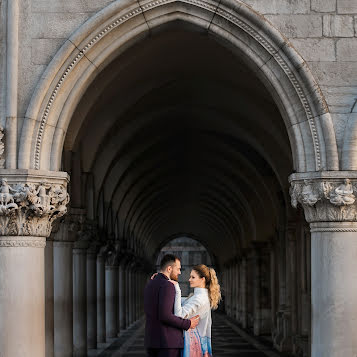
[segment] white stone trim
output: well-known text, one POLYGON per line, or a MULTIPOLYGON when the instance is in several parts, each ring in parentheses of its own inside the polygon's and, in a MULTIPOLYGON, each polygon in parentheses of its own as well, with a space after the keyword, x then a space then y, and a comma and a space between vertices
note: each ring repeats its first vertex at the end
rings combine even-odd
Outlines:
POLYGON ((22 236, 0 236, 0 247, 24 247, 41 248, 45 248, 46 244, 46 238, 44 237, 22 236))

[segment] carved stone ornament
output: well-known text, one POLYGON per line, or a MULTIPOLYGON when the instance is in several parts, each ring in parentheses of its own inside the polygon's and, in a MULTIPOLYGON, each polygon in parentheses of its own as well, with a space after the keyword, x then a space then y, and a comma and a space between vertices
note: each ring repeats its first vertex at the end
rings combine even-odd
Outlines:
POLYGON ((328 177, 306 177, 296 180, 298 174, 294 174, 290 176, 291 185, 290 190, 291 200, 292 206, 296 208, 300 204, 304 209, 305 217, 308 222, 357 222, 357 178, 348 178, 338 177, 340 172, 334 174, 329 174, 328 177))
POLYGON ((51 232, 53 222, 59 217, 63 216, 67 211, 67 205, 69 201, 69 196, 67 192, 67 182, 47 182, 44 178, 37 182, 18 182, 18 180, 14 180, 15 182, 10 184, 5 176, 0 179, 0 236, 21 236, 48 237, 51 232))

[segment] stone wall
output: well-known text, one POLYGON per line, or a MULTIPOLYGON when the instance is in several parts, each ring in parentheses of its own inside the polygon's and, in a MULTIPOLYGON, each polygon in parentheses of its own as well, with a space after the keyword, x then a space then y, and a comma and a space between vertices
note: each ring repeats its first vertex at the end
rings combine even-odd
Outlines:
POLYGON ((357 56, 357 2, 353 0, 275 0, 271 1, 253 0, 243 1, 260 12, 284 34, 307 62, 319 84, 326 98, 332 117, 335 126, 337 143, 340 155, 344 131, 347 120, 357 120, 357 56))
MULTIPOLYGON (((262 14, 278 28, 290 41, 307 62, 320 85, 327 100, 333 119, 340 153, 346 121, 350 119, 357 119, 357 56, 357 3, 353 0, 245 0, 247 4, 262 14)), ((22 0, 20 4, 19 59, 19 70, 18 117, 24 117, 26 110, 35 87, 49 62, 70 34, 88 19, 114 0, 74 0, 68 1, 46 0, 22 0)), ((0 1, 0 24, 0 83, 4 84, 6 57, 5 49, 6 39, 5 22, 6 1, 0 1)), ((4 120, 4 112, 5 90, 1 90, 0 109, 1 120, 4 120)))

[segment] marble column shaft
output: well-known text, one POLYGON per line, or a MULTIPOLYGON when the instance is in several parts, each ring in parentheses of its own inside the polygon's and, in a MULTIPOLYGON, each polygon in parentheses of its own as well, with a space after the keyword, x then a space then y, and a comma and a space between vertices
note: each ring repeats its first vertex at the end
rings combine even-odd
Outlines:
POLYGON ((73 357, 87 357, 87 283, 87 275, 86 271, 87 265, 87 253, 86 251, 87 247, 83 248, 73 248, 73 357))
POLYGON ((97 349, 97 272, 96 261, 97 255, 95 251, 90 251, 91 247, 87 253, 87 345, 88 349, 97 349))
POLYGON ((118 266, 105 266, 105 294, 106 300, 105 298, 106 318, 106 340, 117 337, 117 319, 118 315, 117 311, 118 279, 118 266))
POLYGON ((44 279, 45 275, 44 266, 44 250, 46 242, 46 237, 0 236, 0 285, 1 289, 0 296, 0 355, 6 357, 21 357, 25 356, 34 357, 45 357, 45 302, 44 279))
POLYGON ((73 357, 73 242, 67 241, 53 241, 53 262, 54 295, 54 357, 73 357))
POLYGON ((48 240, 46 244, 45 251, 45 336, 46 340, 45 353, 46 357, 54 357, 54 282, 53 259, 53 240, 48 240))
POLYGON ((125 267, 122 265, 120 265, 119 270, 119 326, 120 332, 124 331, 126 327, 126 298, 125 300, 126 294, 126 284, 125 280, 126 276, 125 271, 125 267))
POLYGON ((97 270, 97 343, 106 343, 106 324, 105 301, 105 260, 103 255, 99 254, 97 257, 97 262, 96 266, 97 270))

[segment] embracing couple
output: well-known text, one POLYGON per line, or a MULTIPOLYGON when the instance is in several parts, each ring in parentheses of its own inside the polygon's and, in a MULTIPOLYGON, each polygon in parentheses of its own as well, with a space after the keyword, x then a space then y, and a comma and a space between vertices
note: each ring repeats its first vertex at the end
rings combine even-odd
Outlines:
POLYGON ((212 357, 211 336, 211 309, 216 309, 221 299, 220 286, 214 269, 208 267, 202 264, 194 266, 190 274, 190 287, 194 289, 194 293, 185 298, 181 298, 181 292, 178 282, 178 277, 181 273, 181 262, 175 255, 167 254, 162 258, 159 273, 154 274, 145 288, 144 297, 144 306, 146 317, 145 344, 149 357, 212 357))

